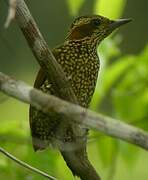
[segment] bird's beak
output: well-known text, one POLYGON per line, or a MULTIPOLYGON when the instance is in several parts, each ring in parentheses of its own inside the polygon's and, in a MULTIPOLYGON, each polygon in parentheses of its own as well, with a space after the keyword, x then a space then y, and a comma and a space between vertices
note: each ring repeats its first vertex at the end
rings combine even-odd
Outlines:
POLYGON ((132 19, 121 19, 113 21, 112 22, 109 26, 109 30, 113 31, 115 29, 123 25, 132 21, 132 19))

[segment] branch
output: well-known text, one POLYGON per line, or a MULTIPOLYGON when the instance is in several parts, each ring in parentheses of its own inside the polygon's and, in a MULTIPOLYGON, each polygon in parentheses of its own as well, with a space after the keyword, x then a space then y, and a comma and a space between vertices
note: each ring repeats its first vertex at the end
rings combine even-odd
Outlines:
POLYGON ((18 164, 36 173, 42 176, 51 180, 55 180, 57 179, 53 177, 44 172, 39 170, 40 169, 37 169, 22 161, 18 159, 11 154, 7 152, 7 151, 0 147, 0 152, 4 154, 6 156, 14 161, 18 164))
POLYGON ((136 145, 144 149, 148 150, 148 132, 147 132, 143 130, 132 126, 118 120, 98 114, 92 111, 86 109, 74 104, 67 102, 56 97, 51 95, 48 95, 36 89, 35 89, 21 81, 17 81, 7 76, 2 73, 0 73, 0 90, 7 94, 8 95, 18 99, 33 106, 47 114, 52 111, 68 117, 67 120, 71 120, 75 121, 75 122, 86 126, 86 127, 100 131, 107 135, 124 140, 125 141, 136 145))
POLYGON ((9 0, 9 5, 8 14, 4 27, 7 28, 8 28, 8 27, 13 19, 15 18, 16 8, 16 0, 9 0))
POLYGON ((49 79, 55 92, 55 95, 61 98, 74 103, 77 103, 77 100, 73 91, 70 83, 66 77, 64 72, 61 67, 57 62, 44 39, 39 30, 29 10, 24 1, 25 0, 17 0, 16 15, 16 19, 20 28, 22 31, 30 47, 40 66, 46 71, 48 79, 49 79))

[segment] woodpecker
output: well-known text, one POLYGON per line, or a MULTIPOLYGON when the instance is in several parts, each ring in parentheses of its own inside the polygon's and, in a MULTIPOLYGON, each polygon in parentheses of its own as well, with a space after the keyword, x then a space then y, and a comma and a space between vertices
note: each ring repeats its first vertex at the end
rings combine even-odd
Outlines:
MULTIPOLYGON (((73 90, 77 98, 79 105, 88 108, 90 102, 95 89, 96 84, 99 70, 100 64, 99 58, 97 52, 97 48, 104 38, 105 38, 120 26, 127 23, 131 21, 130 19, 111 20, 105 17, 98 15, 92 15, 90 16, 83 16, 76 18, 70 27, 67 35, 64 42, 60 45, 54 48, 52 52, 55 57, 57 61, 61 66, 66 76, 70 82, 73 90)), ((73 174, 81 178, 81 180, 100 180, 100 178, 96 171, 88 160, 86 148, 88 130, 81 125, 76 124, 72 121, 68 121, 58 114, 51 112, 48 116, 42 112, 31 106, 30 109, 30 124, 33 146, 35 151, 44 149, 50 145, 55 146, 59 149, 62 155, 68 166, 71 170, 73 174)), ((34 85, 34 87, 48 94, 55 94, 52 84, 48 79, 45 70, 41 68, 38 73, 34 85)))

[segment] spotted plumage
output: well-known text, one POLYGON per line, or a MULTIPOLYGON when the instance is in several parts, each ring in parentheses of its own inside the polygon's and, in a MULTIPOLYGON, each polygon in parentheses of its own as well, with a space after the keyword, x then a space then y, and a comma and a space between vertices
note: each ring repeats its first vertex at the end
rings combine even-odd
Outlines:
MULTIPOLYGON (((95 89, 100 64, 97 52, 97 47, 100 42, 111 33, 114 29, 122 24, 126 23, 128 20, 113 21, 101 16, 95 15, 93 16, 85 16, 77 18, 72 24, 69 31, 64 43, 57 47, 52 51, 56 59, 61 66, 66 76, 71 84, 73 90, 77 98, 79 105, 87 108, 90 102, 95 89)), ((58 114, 51 112, 48 116, 35 108, 31 107, 30 110, 30 124, 32 137, 33 141, 33 145, 35 150, 47 148, 46 147, 50 144, 59 148, 65 160, 72 171, 74 175, 78 175, 84 180, 91 180, 89 179, 99 180, 100 179, 96 172, 88 160, 86 152, 87 129, 73 122, 58 114)), ((46 76, 44 69, 40 69, 35 82, 35 87, 41 90, 46 93, 55 94, 54 90, 52 87, 52 82, 49 82, 46 76)))

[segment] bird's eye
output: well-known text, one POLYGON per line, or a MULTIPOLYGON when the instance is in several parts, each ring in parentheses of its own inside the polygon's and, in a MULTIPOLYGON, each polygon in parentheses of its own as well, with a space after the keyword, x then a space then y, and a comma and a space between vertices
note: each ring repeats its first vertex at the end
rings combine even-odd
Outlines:
POLYGON ((101 24, 101 21, 98 19, 93 19, 92 22, 93 25, 97 27, 101 24))

